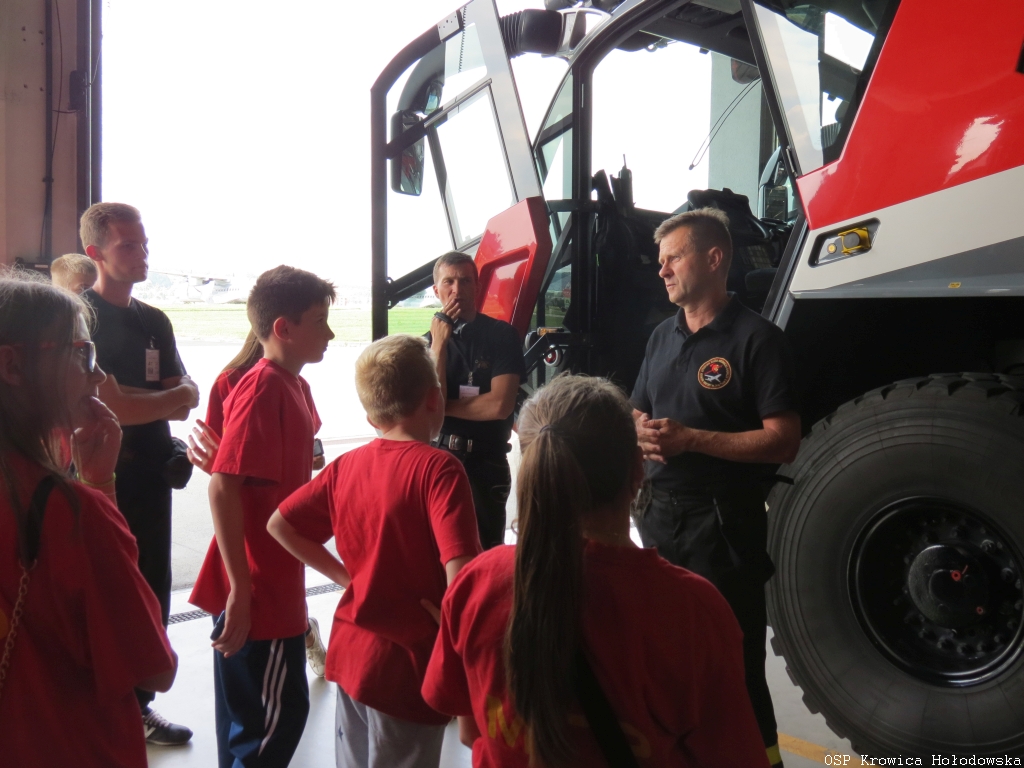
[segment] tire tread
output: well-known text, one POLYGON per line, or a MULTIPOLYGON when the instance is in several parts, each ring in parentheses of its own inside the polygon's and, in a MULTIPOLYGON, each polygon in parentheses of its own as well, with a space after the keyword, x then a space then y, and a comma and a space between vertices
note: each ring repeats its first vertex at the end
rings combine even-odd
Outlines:
MULTIPOLYGON (((982 402, 999 415, 1024 417, 1024 376, 987 373, 965 372, 936 374, 901 380, 879 387, 842 404, 834 411, 814 424, 804 438, 804 442, 816 442, 831 429, 838 428, 850 418, 857 418, 858 411, 885 403, 903 400, 935 400, 947 398, 962 401, 982 402)), ((786 670, 792 682, 803 691, 802 701, 812 714, 820 714, 821 708, 791 664, 787 663, 786 670)), ((793 657, 784 637, 774 633, 770 643, 774 654, 789 661, 793 657)), ((842 728, 826 718, 826 724, 840 738, 848 737, 842 728)), ((854 743, 854 749, 861 754, 865 753, 854 743)))

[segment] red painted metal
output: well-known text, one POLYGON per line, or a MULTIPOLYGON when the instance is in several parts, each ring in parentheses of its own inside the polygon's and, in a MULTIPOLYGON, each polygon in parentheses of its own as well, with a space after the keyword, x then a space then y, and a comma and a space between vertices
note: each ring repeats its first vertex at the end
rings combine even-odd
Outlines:
POLYGON ((522 339, 528 330, 546 268, 551 255, 552 245, 548 227, 548 215, 543 198, 538 196, 525 199, 489 220, 474 260, 479 271, 478 310, 489 316, 512 323, 522 339))
POLYGON ((818 229, 1024 164, 1024 74, 1015 71, 1024 38, 1024 3, 1019 0, 997 0, 965 6, 961 0, 905 0, 900 4, 840 159, 797 180, 811 229, 818 229))

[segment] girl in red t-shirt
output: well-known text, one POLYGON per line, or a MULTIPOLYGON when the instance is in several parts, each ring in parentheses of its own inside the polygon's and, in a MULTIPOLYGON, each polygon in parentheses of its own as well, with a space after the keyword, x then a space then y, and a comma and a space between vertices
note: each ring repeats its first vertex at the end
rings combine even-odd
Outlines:
POLYGON ((89 338, 86 306, 75 296, 32 279, 4 279, 0 281, 0 742, 5 765, 145 766, 147 761, 142 719, 134 688, 165 692, 173 683, 177 662, 162 625, 159 604, 138 569, 136 543, 114 503, 114 475, 121 435, 115 415, 97 399, 97 389, 106 376, 95 364, 95 349, 89 338), (68 478, 60 445, 69 446, 78 476, 68 478))
POLYGON ((629 510, 645 475, 629 402, 613 384, 600 378, 559 377, 532 397, 522 409, 518 431, 523 456, 517 480, 518 546, 497 547, 473 559, 450 586, 442 604, 441 627, 423 686, 424 699, 442 713, 459 716, 462 740, 473 746, 473 766, 602 766, 616 745, 605 742, 606 735, 639 765, 665 767, 768 768, 768 761, 746 691, 740 629, 727 603, 709 582, 631 543, 629 510), (585 688, 588 666, 602 694, 585 688), (605 720, 592 711, 604 698, 605 720))
POLYGON ((206 421, 196 420, 197 427, 193 427, 192 433, 189 437, 188 457, 193 464, 209 475, 223 430, 224 412, 224 402, 236 384, 263 356, 263 347, 254 331, 250 329, 242 348, 220 373, 214 383, 210 393, 206 421))
MULTIPOLYGON (((206 421, 196 420, 197 426, 189 437, 188 455, 191 462, 209 475, 219 445, 224 423, 224 402, 237 383, 263 356, 263 346, 251 328, 242 348, 236 356, 223 369, 215 381, 210 394, 206 421)), ((318 470, 324 467, 324 457, 321 453, 315 455, 313 469, 318 470)), ((307 401, 312 404, 308 383, 300 376, 300 385, 307 397, 307 401)), ((319 431, 320 423, 319 418, 311 404, 315 432, 319 431)))

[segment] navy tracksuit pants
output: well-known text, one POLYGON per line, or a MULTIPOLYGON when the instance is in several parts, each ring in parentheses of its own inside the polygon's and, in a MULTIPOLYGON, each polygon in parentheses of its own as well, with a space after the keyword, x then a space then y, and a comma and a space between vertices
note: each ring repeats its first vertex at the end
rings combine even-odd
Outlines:
POLYGON ((217 742, 220 768, 285 768, 289 763, 301 738, 309 710, 309 702, 304 635, 271 640, 248 641, 238 653, 228 658, 214 650, 214 671, 217 742))

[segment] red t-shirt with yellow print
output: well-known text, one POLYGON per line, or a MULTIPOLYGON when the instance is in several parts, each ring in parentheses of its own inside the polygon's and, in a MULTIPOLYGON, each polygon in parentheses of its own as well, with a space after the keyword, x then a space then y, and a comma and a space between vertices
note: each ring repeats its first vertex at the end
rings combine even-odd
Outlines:
MULTIPOLYGON (((641 766, 675 767, 768 768, 767 758, 745 687, 740 629, 726 601, 708 581, 660 558, 654 550, 606 546, 588 541, 585 554, 584 642, 588 658, 641 766)), ((448 590, 443 603, 441 627, 423 686, 424 699, 441 712, 473 717, 481 736, 473 745, 473 768, 529 766, 525 726, 512 705, 505 687, 502 646, 511 607, 515 547, 503 546, 485 552, 464 568, 448 590)), ((578 706, 567 714, 577 748, 577 766, 607 765, 578 706)))

